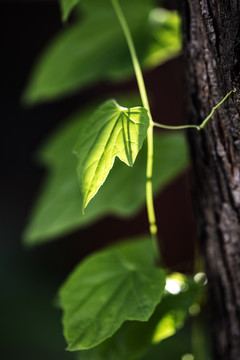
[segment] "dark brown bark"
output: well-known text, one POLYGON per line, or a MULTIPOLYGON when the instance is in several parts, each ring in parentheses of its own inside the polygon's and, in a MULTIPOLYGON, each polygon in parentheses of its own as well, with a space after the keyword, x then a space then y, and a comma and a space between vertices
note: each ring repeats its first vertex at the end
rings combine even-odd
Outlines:
POLYGON ((199 124, 207 116, 211 109, 215 105, 235 86, 237 90, 217 111, 204 130, 200 132, 194 131, 189 132, 190 144, 195 175, 197 213, 200 241, 209 281, 209 299, 211 307, 212 319, 211 323, 214 343, 215 356, 216 360, 240 360, 240 354, 240 115, 240 94, 239 81, 240 59, 240 0, 183 0, 183 9, 184 51, 187 81, 189 122, 199 124))

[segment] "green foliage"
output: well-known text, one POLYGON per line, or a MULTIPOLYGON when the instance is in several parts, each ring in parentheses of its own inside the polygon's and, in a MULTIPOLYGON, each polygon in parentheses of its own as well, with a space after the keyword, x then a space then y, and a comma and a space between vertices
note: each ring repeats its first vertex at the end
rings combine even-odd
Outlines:
MULTIPOLYGON (((46 101, 68 95, 75 91, 105 79, 115 81, 124 79, 133 73, 132 65, 127 46, 109 0, 85 1, 81 2, 82 18, 59 33, 51 42, 37 63, 32 74, 24 95, 24 102, 31 103, 46 101)), ((142 65, 147 68, 158 65, 178 54, 181 49, 179 18, 177 14, 160 9, 154 16, 149 17, 152 1, 142 0, 123 0, 123 7, 133 34, 140 60, 142 65)), ((67 10, 72 2, 64 1, 67 10)))
POLYGON ((82 197, 82 208, 84 209, 99 189, 105 180, 114 163, 116 157, 130 166, 133 166, 134 162, 146 136, 149 124, 149 117, 146 109, 141 107, 129 108, 122 107, 113 100, 108 100, 96 111, 86 124, 79 137, 74 148, 74 152, 78 157, 77 171, 82 197))
POLYGON ((130 241, 93 255, 89 257, 77 267, 63 286, 60 291, 60 302, 64 312, 63 319, 64 329, 64 333, 68 343, 68 350, 74 350, 87 349, 97 345, 114 334, 125 321, 130 320, 147 321, 153 313, 156 306, 160 301, 162 296, 165 284, 165 276, 164 272, 154 266, 154 259, 153 250, 149 238, 130 241))
MULTIPOLYGON (((83 216, 81 209, 80 190, 76 174, 76 159, 72 152, 72 148, 77 139, 77 134, 81 133, 87 120, 91 115, 91 107, 78 113, 66 121, 66 125, 59 128, 44 146, 39 155, 39 162, 48 167, 49 172, 24 235, 25 243, 29 245, 35 245, 51 240, 77 228, 91 225, 95 221, 108 214, 113 214, 124 217, 133 215, 142 208, 145 202, 144 184, 145 180, 145 167, 147 156, 146 143, 140 152, 136 160, 133 168, 129 168, 116 159, 110 175, 100 190, 90 203, 83 216)), ((184 134, 161 134, 154 137, 154 152, 153 185, 154 193, 158 193, 173 179, 186 169, 188 165, 188 150, 184 134)), ((122 97, 121 102, 127 107, 139 101, 129 95, 128 100, 122 97)))
MULTIPOLYGON (((191 279, 182 276, 181 289, 178 294, 172 294, 166 291, 160 303, 157 307, 150 319, 146 322, 129 321, 123 324, 119 330, 110 338, 106 340, 101 344, 89 350, 79 352, 79 360, 123 360, 132 360, 141 359, 145 354, 147 359, 152 359, 146 355, 157 347, 160 353, 164 354, 163 358, 168 358, 172 360, 172 357, 169 357, 171 351, 163 352, 165 345, 164 339, 168 337, 167 335, 159 340, 159 330, 161 325, 166 325, 165 319, 171 317, 173 326, 175 330, 175 332, 181 328, 186 320, 189 316, 189 309, 194 303, 198 302, 203 290, 203 285, 196 283, 191 279), (181 323, 179 320, 181 317, 181 323)), ((190 346, 185 348, 183 353, 190 351, 190 346)), ((180 354, 175 351, 178 356, 178 360, 180 354)), ((169 329, 168 328, 164 328, 165 332, 169 329)))

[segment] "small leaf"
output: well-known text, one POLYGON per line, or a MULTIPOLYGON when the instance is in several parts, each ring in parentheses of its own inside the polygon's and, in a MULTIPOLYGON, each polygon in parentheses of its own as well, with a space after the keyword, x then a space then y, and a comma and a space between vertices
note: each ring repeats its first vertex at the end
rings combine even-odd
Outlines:
POLYGON ((132 166, 141 147, 146 136, 149 123, 148 111, 144 107, 126 108, 122 107, 112 100, 109 100, 99 107, 87 124, 83 131, 81 132, 76 144, 74 151, 79 158, 78 163, 77 170, 82 196, 82 208, 84 209, 96 193, 105 180, 114 163, 116 157, 130 166, 132 166))
POLYGON ((99 344, 114 334, 126 320, 147 321, 153 313, 156 306, 160 301, 162 296, 165 284, 165 275, 163 271, 154 267, 154 257, 150 238, 142 238, 134 241, 130 241, 108 249, 90 256, 76 268, 62 287, 60 291, 60 302, 64 312, 63 316, 64 334, 68 344, 68 349, 72 351, 91 348, 99 344))

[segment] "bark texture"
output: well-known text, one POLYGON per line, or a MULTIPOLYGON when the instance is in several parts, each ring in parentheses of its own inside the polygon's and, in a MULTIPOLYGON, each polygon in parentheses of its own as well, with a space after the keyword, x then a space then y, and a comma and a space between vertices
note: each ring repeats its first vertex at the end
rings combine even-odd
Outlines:
POLYGON ((196 199, 200 241, 205 261, 206 269, 209 281, 209 298, 212 316, 211 323, 214 342, 215 359, 220 360, 240 360, 240 354, 240 90, 239 81, 240 59, 240 0, 182 0, 182 4, 184 40, 184 48, 188 93, 188 108, 189 122, 199 124, 210 112, 213 107, 231 90, 236 87, 237 91, 217 110, 205 129, 201 132, 193 131, 189 132, 189 136, 196 183, 196 199))

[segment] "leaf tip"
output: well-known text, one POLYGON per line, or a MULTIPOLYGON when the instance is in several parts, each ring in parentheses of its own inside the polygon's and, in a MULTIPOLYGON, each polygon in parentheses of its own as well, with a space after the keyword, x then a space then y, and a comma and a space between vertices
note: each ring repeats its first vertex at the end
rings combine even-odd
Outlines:
POLYGON ((68 345, 65 350, 71 352, 82 350, 84 350, 84 348, 82 347, 77 346, 75 343, 69 344, 68 342, 68 345))
POLYGON ((87 199, 85 198, 82 203, 82 215, 85 215, 85 210, 90 200, 91 199, 87 199))

